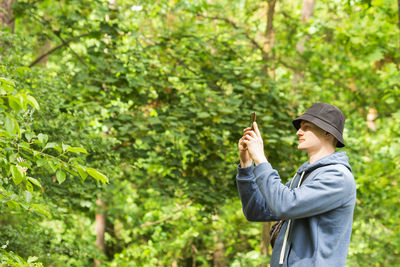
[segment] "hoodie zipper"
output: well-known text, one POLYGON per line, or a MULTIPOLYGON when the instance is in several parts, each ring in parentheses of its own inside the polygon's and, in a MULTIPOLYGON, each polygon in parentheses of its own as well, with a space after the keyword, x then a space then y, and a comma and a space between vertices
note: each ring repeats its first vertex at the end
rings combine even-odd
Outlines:
MULTIPOLYGON (((289 231, 291 224, 291 218, 290 220, 289 218, 288 223, 285 233, 284 240, 281 251, 280 256, 279 264, 283 264, 285 254, 287 243, 287 242, 289 231)), ((303 171, 300 178, 299 182, 297 186, 298 189, 300 186, 305 173, 305 171, 303 171)), ((290 185, 290 189, 292 189, 292 185, 294 180, 294 177, 290 185)), ((296 174, 295 175, 296 177, 296 174)))

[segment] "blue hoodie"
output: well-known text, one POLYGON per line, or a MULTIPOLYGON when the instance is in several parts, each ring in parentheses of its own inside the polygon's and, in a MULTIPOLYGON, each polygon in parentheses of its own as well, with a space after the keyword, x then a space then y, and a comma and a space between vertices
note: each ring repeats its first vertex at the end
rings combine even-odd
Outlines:
POLYGON ((345 152, 335 152, 310 165, 308 161, 300 167, 294 177, 286 185, 282 184, 278 172, 272 168, 269 163, 262 163, 254 167, 242 168, 238 166, 237 184, 243 207, 244 214, 248 220, 257 222, 284 219, 285 221, 276 239, 271 259, 271 267, 283 266, 296 267, 328 267, 332 266, 336 267, 345 266, 352 228, 353 214, 356 197, 356 187, 353 175, 345 152), (297 187, 300 181, 305 174, 309 174, 298 189, 297 187), (288 186, 293 182, 293 187, 288 186))

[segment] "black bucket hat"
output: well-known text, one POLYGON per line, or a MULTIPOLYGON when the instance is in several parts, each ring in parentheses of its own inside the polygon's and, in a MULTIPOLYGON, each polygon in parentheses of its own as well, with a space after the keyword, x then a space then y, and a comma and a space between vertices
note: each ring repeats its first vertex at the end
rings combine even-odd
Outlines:
POLYGON ((333 135, 338 141, 336 147, 345 147, 343 136, 344 125, 345 121, 345 117, 338 107, 325 103, 315 103, 309 108, 308 108, 304 114, 292 121, 294 127, 298 130, 300 127, 300 123, 302 120, 310 122, 314 124, 320 128, 333 135))

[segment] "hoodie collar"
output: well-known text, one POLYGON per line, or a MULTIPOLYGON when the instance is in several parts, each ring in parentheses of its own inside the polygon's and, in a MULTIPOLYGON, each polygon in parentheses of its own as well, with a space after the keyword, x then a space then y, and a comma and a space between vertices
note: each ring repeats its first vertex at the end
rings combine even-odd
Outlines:
POLYGON ((351 169, 346 152, 335 152, 322 158, 310 165, 308 161, 301 165, 297 171, 299 174, 303 172, 310 172, 317 168, 324 166, 337 164, 341 164, 345 166, 351 171, 351 169))

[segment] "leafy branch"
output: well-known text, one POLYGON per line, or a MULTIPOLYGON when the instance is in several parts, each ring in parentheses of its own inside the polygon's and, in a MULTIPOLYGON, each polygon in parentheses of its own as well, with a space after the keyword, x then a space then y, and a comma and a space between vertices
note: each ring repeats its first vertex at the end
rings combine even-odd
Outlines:
POLYGON ((39 56, 33 61, 29 64, 29 67, 32 67, 37 64, 44 58, 49 55, 61 48, 65 46, 69 45, 69 43, 74 41, 82 37, 84 37, 89 35, 92 33, 84 33, 77 36, 72 37, 66 40, 61 39, 64 41, 62 43, 50 49, 46 52, 43 54, 39 56))
POLYGON ((262 46, 253 38, 252 38, 246 30, 242 27, 238 26, 238 24, 233 21, 229 19, 224 17, 214 16, 209 16, 201 14, 197 14, 198 16, 209 19, 214 20, 218 20, 223 21, 227 23, 237 30, 241 30, 244 36, 260 51, 264 59, 268 59, 269 57, 268 53, 264 50, 262 46))
POLYGON ((188 206, 192 204, 192 201, 190 201, 184 205, 178 207, 178 209, 173 212, 171 212, 171 214, 161 219, 151 222, 147 222, 142 224, 137 227, 140 228, 141 228, 155 225, 163 222, 168 220, 179 212, 186 208, 188 206))

